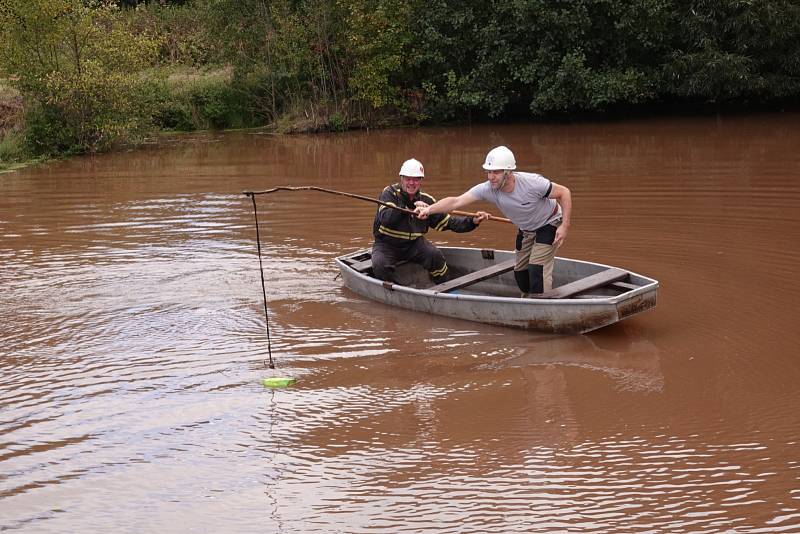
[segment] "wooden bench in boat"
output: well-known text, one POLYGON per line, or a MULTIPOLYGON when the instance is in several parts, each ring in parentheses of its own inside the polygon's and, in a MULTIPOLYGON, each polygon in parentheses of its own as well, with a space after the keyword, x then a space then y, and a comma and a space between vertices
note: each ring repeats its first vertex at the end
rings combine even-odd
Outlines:
POLYGON ((359 261, 355 261, 348 264, 352 269, 360 273, 364 273, 368 271, 372 268, 372 261, 371 257, 364 260, 359 261))
POLYGON ((608 284, 611 287, 621 291, 621 292, 625 292, 640 288, 642 286, 626 282, 619 281, 608 284))
MULTIPOLYGON (((512 259, 468 274, 429 288, 427 288, 435 292, 445 292, 469 286, 490 278, 504 273, 513 270, 516 261, 512 259)), ((349 263, 350 268, 360 273, 367 273, 372 267, 372 261, 370 257, 366 259, 349 263)), ((404 261, 397 264, 400 265, 404 263, 404 261)))
POLYGON ((629 273, 623 270, 615 268, 610 268, 605 270, 566 284, 536 295, 531 295, 532 298, 554 299, 567 298, 592 289, 619 282, 628 277, 629 273))
MULTIPOLYGON (((622 281, 628 276, 629 272, 615 268, 610 268, 605 270, 555 288, 537 295, 530 295, 534 298, 558 299, 571 297, 583 292, 609 285, 624 292, 639 287, 622 281)), ((513 270, 516 259, 510 259, 505 261, 428 288, 435 293, 447 292, 466 287, 513 270)), ((351 262, 350 267, 357 272, 365 273, 371 269, 372 265, 371 257, 363 260, 351 262)))
MULTIPOLYGON (((566 298, 610 284, 633 287, 632 285, 620 282, 628 276, 628 272, 617 268, 612 268, 605 270, 537 295, 532 295, 533 298, 545 298, 549 299, 566 298)), ((476 271, 455 279, 434 286, 428 289, 434 292, 446 292, 460 289, 513 270, 515 263, 514 258, 504 262, 476 271)))
POLYGON ((434 292, 438 293, 451 291, 469 286, 485 280, 492 277, 511 271, 515 265, 515 259, 511 259, 504 262, 499 263, 454 279, 445 282, 428 288, 434 292))
MULTIPOLYGON (((372 268, 372 261, 371 257, 366 259, 358 261, 352 261, 347 264, 354 270, 360 273, 365 274, 372 268)), ((405 261, 400 261, 395 265, 399 266, 408 263, 405 261)))

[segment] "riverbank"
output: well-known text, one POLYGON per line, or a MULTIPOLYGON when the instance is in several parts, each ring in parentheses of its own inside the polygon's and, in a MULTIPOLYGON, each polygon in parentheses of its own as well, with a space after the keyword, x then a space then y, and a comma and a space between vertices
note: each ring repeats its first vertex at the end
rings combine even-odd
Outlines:
POLYGON ((800 13, 784 2, 690 6, 670 1, 631 7, 624 2, 598 3, 587 13, 584 5, 544 5, 534 10, 509 4, 477 16, 471 4, 444 3, 425 10, 412 9, 406 1, 387 0, 381 9, 361 0, 328 3, 246 0, 188 0, 184 2, 154 2, 94 3, 42 0, 41 5, 13 0, 0 13, 0 76, 18 77, 26 99, 16 100, 7 82, 1 88, 0 165, 135 146, 160 131, 226 130, 256 127, 291 133, 492 121, 534 122, 603 120, 650 114, 660 115, 689 112, 783 106, 800 95, 800 68, 794 58, 800 13), (74 35, 83 35, 83 46, 74 46, 74 35), (70 14, 56 17, 40 16, 48 12, 70 14), (501 36, 485 28, 504 28, 501 36), (30 43, 48 43, 48 51, 30 43))
MULTIPOLYGON (((231 87, 231 67, 204 68, 163 67, 144 73, 149 93, 140 100, 146 103, 145 126, 139 135, 131 137, 121 137, 118 143, 105 147, 103 151, 138 145, 163 132, 184 131, 221 130, 251 126, 239 116, 242 105, 233 103, 231 96, 235 92, 231 87)), ((16 169, 27 165, 86 151, 73 149, 49 151, 48 146, 43 146, 44 153, 38 153, 37 149, 28 145, 29 129, 31 125, 26 124, 26 105, 20 93, 14 88, 11 80, 0 78, 0 172, 16 169)), ((41 124, 36 124, 37 133, 41 134, 41 124)), ((42 144, 33 133, 34 143, 42 144)), ((45 125, 45 131, 53 130, 45 125)))
MULTIPOLYGON (((372 110, 366 105, 348 100, 337 103, 329 102, 298 101, 274 115, 261 113, 263 80, 247 81, 233 80, 233 67, 228 65, 196 67, 173 65, 151 69, 143 74, 146 89, 141 99, 146 109, 142 112, 147 126, 139 136, 121 137, 118 142, 104 148, 103 152, 116 150, 120 147, 130 148, 165 133, 180 132, 220 131, 256 128, 276 133, 289 134, 341 131, 356 129, 383 128, 410 124, 408 117, 389 109, 372 110)), ((0 78, 0 173, 30 165, 87 151, 71 149, 42 153, 28 145, 25 104, 22 97, 9 80, 0 78)), ((53 131, 52 125, 44 125, 44 131, 53 131)))

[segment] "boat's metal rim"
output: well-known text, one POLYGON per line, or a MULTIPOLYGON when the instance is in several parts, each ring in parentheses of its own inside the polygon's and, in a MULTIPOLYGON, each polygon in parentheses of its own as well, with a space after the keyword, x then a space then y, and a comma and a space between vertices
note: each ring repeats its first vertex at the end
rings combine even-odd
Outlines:
MULTIPOLYGON (((546 299, 494 296, 474 295, 459 293, 436 293, 426 289, 419 289, 400 285, 392 284, 390 290, 433 298, 482 302, 483 301, 500 302, 519 305, 540 305, 544 303, 550 305, 563 306, 574 305, 576 299, 546 299)), ((637 276, 650 282, 636 289, 615 296, 592 298, 580 298, 581 304, 592 305, 592 304, 601 305, 615 304, 658 288, 660 283, 653 278, 625 269, 632 275, 637 276)), ((385 287, 384 282, 352 269, 344 260, 352 256, 356 256, 370 251, 370 249, 361 249, 354 252, 336 257, 335 261, 340 268, 346 269, 349 273, 362 279, 373 285, 385 287)), ((555 257, 562 260, 607 268, 615 268, 610 265, 571 258, 555 257)), ((475 250, 474 248, 464 247, 439 247, 444 249, 457 250, 475 250)), ((511 251, 494 249, 495 252, 514 253, 511 251)))

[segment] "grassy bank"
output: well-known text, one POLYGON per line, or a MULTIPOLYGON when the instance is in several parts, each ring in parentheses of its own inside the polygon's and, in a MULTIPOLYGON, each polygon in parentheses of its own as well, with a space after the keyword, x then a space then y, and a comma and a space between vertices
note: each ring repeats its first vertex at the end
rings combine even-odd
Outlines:
POLYGON ((22 132, 23 108, 21 95, 12 87, 7 79, 0 79, 0 172, 15 168, 27 159, 24 150, 24 141, 22 132))
MULTIPOLYGON (((256 78, 234 81, 232 66, 206 66, 168 65, 152 68, 141 74, 145 80, 142 98, 146 103, 148 119, 148 138, 160 132, 178 132, 251 128, 266 128, 277 133, 303 133, 325 131, 341 131, 353 128, 398 125, 404 123, 404 116, 388 113, 379 113, 362 104, 347 101, 334 104, 327 101, 299 100, 283 108, 279 115, 264 113, 264 99, 269 97, 265 89, 265 80, 256 78)), ((31 146, 30 131, 25 122, 26 112, 22 97, 7 79, 0 79, 0 171, 13 169, 46 159, 71 154, 70 150, 43 154, 31 146)))
MULTIPOLYGON (((246 95, 231 86, 231 68, 198 68, 178 66, 154 68, 144 73, 145 82, 143 99, 147 106, 147 127, 144 139, 160 132, 240 128, 262 125, 253 118, 252 107, 246 101, 246 95)), ((41 117, 34 113, 34 133, 26 122, 26 109, 22 96, 7 79, 0 79, 0 172, 14 169, 36 162, 81 151, 70 150, 43 152, 31 136, 42 130, 41 117)), ((131 142, 135 145, 141 138, 131 142)))

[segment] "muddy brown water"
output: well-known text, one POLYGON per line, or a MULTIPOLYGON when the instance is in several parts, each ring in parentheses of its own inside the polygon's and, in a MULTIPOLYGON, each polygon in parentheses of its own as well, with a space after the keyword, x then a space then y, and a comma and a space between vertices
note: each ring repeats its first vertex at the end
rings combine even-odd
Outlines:
MULTIPOLYGON (((22 532, 460 532, 800 532, 800 342, 798 336, 800 201, 800 114, 664 119, 595 124, 486 126, 283 137, 241 132, 179 136, 139 150, 59 162, 0 176, 0 529, 22 532), (281 193, 258 198, 271 343, 267 343, 251 204, 240 191, 284 185, 314 185, 373 197, 394 178, 403 159, 414 156, 426 165, 425 189, 436 196, 456 195, 484 178, 479 169, 486 151, 499 143, 513 148, 522 170, 536 170, 573 190, 573 227, 559 255, 616 265, 660 280, 658 308, 586 336, 555 336, 505 329, 395 309, 366 300, 343 288, 332 261, 336 255, 370 246, 373 204, 314 192, 281 193), (279 374, 298 378, 288 390, 267 390, 260 385, 270 347, 279 374)), ((511 249, 514 228, 489 221, 474 233, 432 235, 439 244, 511 249)))

